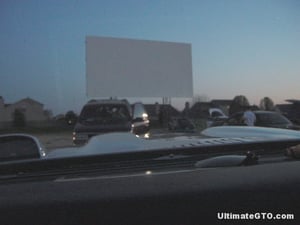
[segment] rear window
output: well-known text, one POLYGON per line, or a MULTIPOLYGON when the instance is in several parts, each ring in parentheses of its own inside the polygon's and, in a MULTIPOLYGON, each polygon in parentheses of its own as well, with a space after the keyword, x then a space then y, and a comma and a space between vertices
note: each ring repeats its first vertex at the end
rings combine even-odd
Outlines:
POLYGON ((218 117, 223 116, 220 112, 216 111, 213 111, 212 113, 212 117, 218 117))
POLYGON ((81 122, 114 122, 129 121, 130 119, 130 115, 128 109, 125 105, 86 105, 83 109, 81 113, 79 118, 81 122))
POLYGON ((21 159, 34 158, 38 158, 40 157, 39 152, 39 148, 35 142, 35 141, 29 138, 20 136, 21 137, 17 137, 13 136, 15 137, 1 137, 0 142, 0 161, 14 160, 21 159))
POLYGON ((286 118, 279 114, 273 113, 265 113, 261 114, 256 114, 257 120, 259 122, 266 124, 289 124, 290 122, 290 121, 286 119, 286 118))

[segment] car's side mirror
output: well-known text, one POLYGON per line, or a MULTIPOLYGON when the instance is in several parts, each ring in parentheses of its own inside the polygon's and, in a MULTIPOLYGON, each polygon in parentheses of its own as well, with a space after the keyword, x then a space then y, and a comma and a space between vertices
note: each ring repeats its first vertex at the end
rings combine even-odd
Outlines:
POLYGON ((0 162, 7 161, 40 158, 46 155, 45 150, 40 143, 37 138, 34 137, 30 135, 22 134, 7 134, 3 135, 0 135, 0 162))

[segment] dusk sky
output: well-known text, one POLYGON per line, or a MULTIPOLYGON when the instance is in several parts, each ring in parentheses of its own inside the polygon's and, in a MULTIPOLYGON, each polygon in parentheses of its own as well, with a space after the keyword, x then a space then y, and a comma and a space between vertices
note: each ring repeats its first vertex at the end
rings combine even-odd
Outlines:
POLYGON ((258 104, 260 99, 266 96, 272 98, 275 103, 284 103, 284 99, 300 99, 300 0, 274 0, 222 0, 216 1, 186 0, 111 0, 107 1, 63 0, 0 0, 0 95, 5 99, 6 103, 12 103, 24 97, 30 97, 44 104, 46 109, 51 109, 55 114, 65 112, 70 109, 78 111, 87 100, 86 96, 85 67, 85 39, 87 35, 191 43, 192 47, 194 88, 194 95, 204 95, 211 99, 231 99, 237 95, 245 95, 251 104, 258 104))

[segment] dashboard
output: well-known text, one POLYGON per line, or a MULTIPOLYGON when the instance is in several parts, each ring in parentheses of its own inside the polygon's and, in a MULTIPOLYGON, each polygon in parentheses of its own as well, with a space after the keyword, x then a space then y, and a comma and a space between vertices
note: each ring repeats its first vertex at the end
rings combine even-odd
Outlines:
POLYGON ((41 179, 34 177, 29 180, 4 182, 0 184, 0 224, 179 224, 255 224, 259 223, 268 224, 276 222, 276 224, 298 224, 300 216, 300 181, 299 177, 300 165, 299 161, 284 160, 277 163, 267 163, 251 166, 220 168, 179 169, 168 171, 164 170, 158 171, 149 171, 119 175, 100 175, 96 173, 92 175, 72 176, 67 175, 52 177, 48 179, 41 179), (293 214, 293 219, 288 220, 250 219, 246 220, 218 219, 218 213, 240 214, 251 213, 293 214))

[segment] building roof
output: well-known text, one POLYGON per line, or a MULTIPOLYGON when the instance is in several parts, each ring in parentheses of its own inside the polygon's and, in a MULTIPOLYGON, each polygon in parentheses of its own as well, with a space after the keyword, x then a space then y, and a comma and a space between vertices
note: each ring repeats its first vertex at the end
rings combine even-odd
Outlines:
POLYGON ((286 101, 294 104, 300 104, 300 100, 291 99, 287 99, 286 101))
POLYGON ((95 99, 91 100, 87 103, 85 104, 88 105, 100 105, 98 104, 105 105, 118 105, 116 104, 120 105, 119 104, 125 105, 129 105, 129 103, 127 101, 123 100, 115 100, 117 99, 109 100, 110 99, 106 100, 108 99, 102 100, 93 100, 95 99))
POLYGON ((27 98, 22 99, 14 103, 15 104, 22 102, 26 102, 30 104, 37 104, 41 106, 43 106, 43 104, 31 98, 27 97, 27 98))
POLYGON ((4 99, 1 95, 0 98, 3 102, 4 103, 4 107, 10 107, 20 103, 25 102, 31 105, 40 105, 38 106, 42 107, 45 106, 41 103, 31 98, 27 97, 17 101, 18 102, 12 103, 6 103, 5 104, 4 99))
POLYGON ((213 104, 220 105, 230 105, 232 102, 232 100, 220 99, 213 99, 215 100, 211 100, 212 105, 213 104))

